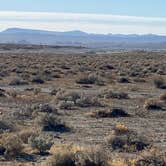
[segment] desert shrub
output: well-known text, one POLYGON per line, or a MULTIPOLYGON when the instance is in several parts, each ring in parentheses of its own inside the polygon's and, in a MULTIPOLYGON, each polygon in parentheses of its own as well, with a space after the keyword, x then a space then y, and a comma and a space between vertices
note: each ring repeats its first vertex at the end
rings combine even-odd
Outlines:
POLYGON ((18 78, 16 78, 12 80, 12 81, 8 84, 12 86, 23 85, 27 85, 29 83, 25 81, 18 78))
POLYGON ((161 89, 166 89, 166 85, 165 80, 161 77, 156 77, 155 79, 154 77, 154 81, 153 79, 155 87, 161 89))
POLYGON ((108 158, 107 159, 107 155, 104 150, 100 147, 90 147, 85 150, 79 153, 77 153, 75 157, 76 165, 85 166, 106 166, 108 158))
POLYGON ((55 89, 52 89, 50 93, 52 96, 56 96, 58 91, 60 90, 53 88, 55 89))
POLYGON ((128 127, 123 124, 117 124, 114 129, 114 133, 117 135, 124 134, 128 133, 129 131, 128 127))
POLYGON ((100 93, 99 97, 103 97, 107 99, 113 98, 122 99, 128 99, 129 98, 127 93, 123 92, 114 92, 110 90, 106 91, 106 89, 101 95, 100 93))
POLYGON ((106 139, 108 144, 113 150, 117 150, 121 152, 134 152, 141 151, 148 147, 150 144, 146 137, 141 136, 136 133, 136 132, 128 130, 124 125, 119 125, 121 126, 116 126, 111 135, 109 135, 106 139))
POLYGON ((42 126, 43 131, 50 131, 61 132, 65 132, 69 131, 69 129, 62 120, 58 119, 54 114, 43 114, 39 116, 39 118, 38 116, 36 120, 40 126, 42 126))
POLYGON ((112 65, 108 64, 104 65, 103 65, 99 67, 99 69, 104 70, 113 70, 114 68, 112 65))
POLYGON ((83 77, 77 80, 76 79, 76 83, 81 84, 95 84, 95 80, 96 82, 97 78, 93 76, 85 76, 87 77, 83 77))
POLYGON ((3 148, 4 146, 5 151, 4 154, 5 158, 9 159, 13 159, 17 157, 20 153, 21 154, 24 147, 23 147, 21 139, 16 135, 8 135, 6 136, 0 140, 0 143, 3 148))
POLYGON ((62 166, 76 166, 75 163, 75 154, 81 151, 81 148, 80 147, 73 144, 54 144, 51 148, 50 152, 54 155, 47 161, 45 162, 47 163, 46 166, 55 166, 53 165, 62 166))
POLYGON ((81 95, 79 93, 75 92, 61 92, 57 94, 57 98, 58 100, 62 100, 67 101, 74 102, 74 104, 75 104, 77 100, 81 98, 81 95))
POLYGON ((162 102, 154 100, 155 99, 149 99, 145 101, 144 108, 148 110, 163 110, 162 106, 162 102))
MULTIPOLYGON (((107 159, 107 155, 104 150, 100 147, 92 146, 88 146, 82 147, 73 145, 63 146, 62 144, 62 147, 56 147, 53 146, 54 151, 53 155, 54 154, 47 163, 49 163, 48 165, 52 166, 56 165, 57 166, 78 166, 106 166, 107 159)), ((52 150, 51 151, 52 153, 52 150)))
POLYGON ((58 114, 58 110, 52 105, 48 103, 43 103, 45 104, 36 104, 31 106, 30 109, 35 112, 40 113, 38 112, 43 113, 51 113, 58 114))
POLYGON ((160 96, 160 100, 164 101, 165 103, 166 101, 166 93, 165 93, 160 96))
POLYGON ((0 120, 0 133, 10 132, 14 130, 14 127, 11 122, 7 119, 6 120, 3 118, 1 119, 0 120))
POLYGON ((142 155, 141 153, 141 158, 140 156, 136 163, 135 166, 165 166, 166 164, 166 153, 162 152, 158 151, 160 150, 156 150, 152 152, 147 152, 145 151, 142 155))
POLYGON ((103 81, 100 77, 100 79, 97 79, 95 82, 96 85, 100 86, 104 86, 105 84, 104 79, 103 81))
POLYGON ((77 80, 76 81, 77 84, 93 84, 100 85, 104 85, 104 81, 100 78, 97 76, 93 75, 90 75, 80 78, 77 80))
POLYGON ((5 97, 6 95, 5 94, 5 90, 0 88, 0 97, 5 97))
POLYGON ((35 111, 39 112, 50 113, 57 113, 57 109, 50 104, 48 103, 44 103, 46 104, 41 104, 37 105, 34 107, 35 111))
POLYGON ((39 153, 42 154, 48 151, 49 149, 50 151, 50 149, 53 144, 52 139, 48 138, 44 138, 39 135, 40 136, 36 136, 32 135, 34 136, 29 137, 28 142, 31 146, 33 148, 37 150, 38 150, 39 153))
POLYGON ((116 107, 112 108, 108 110, 99 110, 95 111, 90 114, 91 117, 100 118, 112 118, 125 117, 129 117, 129 114, 124 111, 124 110, 120 108, 114 108, 116 107))
POLYGON ((112 159, 107 162, 107 166, 135 166, 136 160, 134 159, 120 158, 116 158, 112 159))
POLYGON ((92 97, 82 96, 80 99, 76 100, 76 106, 81 107, 103 107, 104 106, 99 100, 97 97, 92 97))
POLYGON ((143 78, 141 78, 137 77, 133 79, 134 82, 143 83, 145 83, 147 81, 143 78))
POLYGON ((32 78, 32 83, 41 84, 43 84, 45 82, 44 79, 40 76, 36 76, 32 78))
POLYGON ((117 81, 120 83, 130 83, 129 79, 125 77, 120 77, 120 79, 119 77, 117 81))
POLYGON ((34 88, 33 91, 35 95, 39 95, 37 94, 41 93, 41 88, 34 88))
POLYGON ((0 156, 3 156, 4 155, 6 150, 5 147, 4 148, 1 144, 0 146, 0 156))
POLYGON ((18 94, 18 92, 16 90, 12 89, 13 90, 8 90, 6 93, 10 96, 14 98, 16 98, 18 94))
POLYGON ((24 107, 23 107, 15 112, 15 116, 19 119, 23 119, 30 118, 30 119, 34 118, 40 114, 41 113, 49 113, 58 114, 58 112, 56 108, 48 103, 44 103, 46 104, 37 104, 27 105, 24 107))
POLYGON ((56 154, 51 157, 49 161, 47 161, 47 166, 56 166, 54 165, 59 166, 76 166, 74 159, 74 154, 71 152, 65 152, 67 153, 62 153, 56 154))
POLYGON ((61 109, 70 110, 74 109, 75 104, 73 103, 75 102, 69 101, 63 101, 59 103, 59 108, 61 109))

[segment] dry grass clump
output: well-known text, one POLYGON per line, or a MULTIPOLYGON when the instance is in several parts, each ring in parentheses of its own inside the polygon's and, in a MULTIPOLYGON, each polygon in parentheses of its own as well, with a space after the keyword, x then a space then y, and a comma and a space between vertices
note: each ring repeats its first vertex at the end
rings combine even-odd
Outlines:
POLYGON ((162 101, 158 101, 154 99, 149 99, 145 101, 144 108, 148 110, 163 110, 163 102, 162 101))
POLYGON ((48 162, 43 165, 45 166, 76 166, 74 160, 74 154, 70 152, 66 153, 68 152, 62 154, 60 153, 61 154, 56 154, 47 161, 48 162))
POLYGON ((166 152, 162 152, 155 148, 156 149, 153 149, 149 151, 145 151, 140 155, 142 156, 139 156, 135 165, 136 166, 165 166, 166 164, 166 152))
POLYGON ((114 158, 116 159, 112 159, 107 162, 107 166, 136 166, 136 159, 132 159, 118 158, 114 158))
POLYGON ((146 137, 142 137, 144 136, 139 135, 135 132, 134 131, 130 131, 126 126, 122 125, 117 125, 113 131, 111 135, 110 135, 106 138, 108 146, 111 146, 112 149, 121 152, 134 152, 141 151, 148 147, 150 144, 146 137))
POLYGON ((114 107, 108 110, 99 110, 93 111, 90 115, 91 117, 100 118, 114 118, 125 117, 129 117, 130 115, 123 110, 124 109, 114 107))
POLYGON ((88 146, 82 147, 75 145, 63 145, 58 147, 56 145, 51 148, 50 153, 51 151, 54 155, 47 161, 46 166, 55 166, 53 165, 60 166, 106 166, 107 164, 107 156, 103 150, 101 148, 97 147, 88 146))
POLYGON ((17 136, 19 135, 12 134, 8 134, 3 136, 2 137, 0 140, 0 144, 2 148, 3 146, 4 150, 4 157, 8 159, 14 159, 19 155, 22 153, 24 147, 23 147, 21 139, 17 136))
POLYGON ((117 124, 114 129, 114 131, 116 135, 125 134, 129 132, 129 131, 128 127, 123 124, 117 124))
POLYGON ((27 129, 25 130, 21 130, 23 131, 19 132, 19 136, 22 141, 24 144, 28 144, 28 139, 32 136, 37 136, 38 132, 39 131, 35 131, 32 129, 27 129))

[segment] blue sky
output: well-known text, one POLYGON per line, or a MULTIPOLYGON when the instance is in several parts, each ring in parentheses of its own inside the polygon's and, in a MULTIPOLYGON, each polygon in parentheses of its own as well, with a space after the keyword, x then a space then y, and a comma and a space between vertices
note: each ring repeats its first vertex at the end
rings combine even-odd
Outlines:
POLYGON ((79 29, 91 33, 135 33, 141 34, 145 33, 166 34, 166 0, 102 0, 0 0, 0 31, 10 27, 18 27, 27 28, 42 29, 60 31, 74 30, 79 29))

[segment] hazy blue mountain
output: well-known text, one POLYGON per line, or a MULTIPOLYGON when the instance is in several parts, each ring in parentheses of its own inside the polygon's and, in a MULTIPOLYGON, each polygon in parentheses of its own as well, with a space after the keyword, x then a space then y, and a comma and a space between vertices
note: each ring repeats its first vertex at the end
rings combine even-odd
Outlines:
POLYGON ((81 46, 103 48, 110 48, 121 49, 132 48, 137 49, 141 48, 148 49, 166 49, 166 36, 157 35, 151 34, 141 35, 133 34, 129 35, 119 34, 89 34, 78 30, 72 31, 62 32, 38 30, 28 29, 14 28, 10 28, 6 30, 1 32, 0 33, 0 43, 17 43, 21 44, 21 42, 25 43, 36 44, 58 45, 66 45, 81 46))

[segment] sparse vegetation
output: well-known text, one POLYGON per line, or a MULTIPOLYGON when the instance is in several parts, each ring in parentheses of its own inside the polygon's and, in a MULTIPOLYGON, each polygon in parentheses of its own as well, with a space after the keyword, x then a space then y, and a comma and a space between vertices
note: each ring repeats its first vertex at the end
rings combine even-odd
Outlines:
POLYGON ((29 166, 52 166, 56 165, 83 166, 145 166, 149 164, 153 166, 165 166, 165 149, 166 145, 165 138, 166 100, 165 91, 166 75, 165 68, 166 60, 165 51, 139 51, 111 53, 107 52, 103 53, 95 50, 96 54, 79 53, 80 50, 73 54, 71 47, 69 53, 66 47, 65 53, 60 49, 54 48, 46 50, 44 46, 24 46, 10 45, 5 53, 1 48, 0 57, 0 144, 0 165, 29 166), (156 153, 153 153, 153 148, 157 149, 156 153), (29 52, 23 48, 28 47, 29 52))

